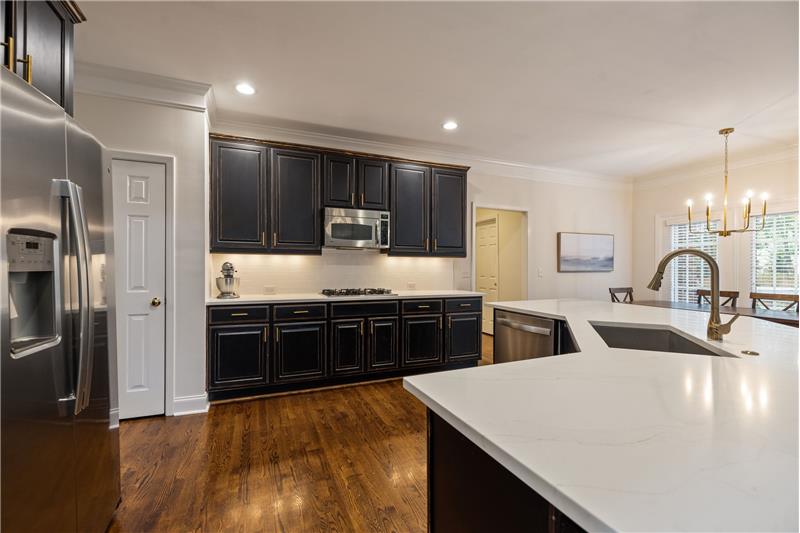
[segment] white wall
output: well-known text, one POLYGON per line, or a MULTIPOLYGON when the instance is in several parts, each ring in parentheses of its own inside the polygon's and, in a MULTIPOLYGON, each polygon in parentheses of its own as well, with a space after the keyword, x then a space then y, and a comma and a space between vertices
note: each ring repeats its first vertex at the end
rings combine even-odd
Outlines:
POLYGON ((204 111, 175 108, 87 94, 77 92, 75 96, 75 118, 99 138, 109 149, 174 156, 175 160, 175 251, 176 278, 174 299, 165 298, 166 305, 173 305, 175 319, 174 330, 174 398, 172 407, 178 412, 201 408, 205 405, 205 337, 196 333, 203 330, 205 322, 205 309, 207 249, 208 240, 203 229, 207 227, 207 207, 208 160, 207 117, 204 111))
MULTIPOLYGON (((492 207, 524 210, 528 211, 528 271, 527 275, 528 299, 553 298, 581 298, 605 300, 609 298, 608 287, 629 285, 631 281, 632 265, 631 221, 632 213, 632 192, 629 186, 618 184, 592 186, 570 185, 511 178, 471 171, 469 175, 468 202, 481 207, 492 207), (609 233, 615 235, 615 267, 612 273, 557 273, 557 232, 609 233)), ((469 257, 456 263, 456 288, 469 288, 471 277, 471 261, 469 257)))
MULTIPOLYGON (((634 188, 633 227, 633 240, 634 244, 633 267, 634 292, 637 299, 669 299, 669 286, 666 282, 658 294, 648 290, 646 286, 655 271, 658 259, 669 249, 669 239, 665 236, 665 220, 686 220, 686 200, 690 198, 695 202, 694 218, 702 221, 704 216, 704 195, 710 191, 715 197, 715 205, 720 206, 723 180, 721 169, 694 174, 687 168, 684 179, 665 179, 641 182, 634 188)), ((741 226, 740 200, 749 188, 757 193, 765 191, 769 193, 768 212, 780 210, 797 209, 798 191, 798 172, 796 153, 770 162, 736 165, 730 169, 729 194, 729 213, 736 213, 733 225, 741 226)), ((749 303, 747 297, 750 291, 750 272, 749 255, 750 235, 734 235, 720 239, 719 260, 721 275, 721 290, 740 290, 740 305, 749 303)), ((755 199, 753 211, 760 210, 760 201, 755 199)), ((669 278, 669 273, 665 278, 665 283, 669 278)))

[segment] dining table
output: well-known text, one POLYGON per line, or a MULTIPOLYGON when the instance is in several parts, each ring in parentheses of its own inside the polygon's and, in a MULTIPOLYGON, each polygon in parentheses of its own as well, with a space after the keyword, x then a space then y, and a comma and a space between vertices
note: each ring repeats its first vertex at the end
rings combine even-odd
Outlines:
MULTIPOLYGON (((747 307, 742 307, 720 306, 720 314, 729 315, 739 314, 741 316, 746 316, 779 323, 790 326, 797 327, 800 321, 798 312, 793 310, 788 311, 747 307)), ((634 301, 633 304, 638 305, 675 309, 689 310, 709 313, 711 310, 711 306, 705 303, 683 302, 660 300, 644 300, 640 301, 634 301)))

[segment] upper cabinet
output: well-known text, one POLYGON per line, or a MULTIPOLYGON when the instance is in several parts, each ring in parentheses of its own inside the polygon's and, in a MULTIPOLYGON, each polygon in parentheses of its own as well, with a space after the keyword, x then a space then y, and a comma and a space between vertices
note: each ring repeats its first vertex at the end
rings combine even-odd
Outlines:
POLYGON ((402 255, 466 257, 466 168, 423 164, 385 159, 380 157, 281 143, 252 140, 239 140, 228 136, 211 134, 211 252, 321 254, 323 238, 323 206, 390 211, 390 255, 402 255))
POLYGON ((85 17, 74 2, 56 1, 13 1, 3 0, 0 4, 0 32, 3 42, 3 65, 13 71, 60 105, 71 115, 73 111, 73 90, 74 68, 73 43, 74 39, 74 24, 84 21, 85 17))

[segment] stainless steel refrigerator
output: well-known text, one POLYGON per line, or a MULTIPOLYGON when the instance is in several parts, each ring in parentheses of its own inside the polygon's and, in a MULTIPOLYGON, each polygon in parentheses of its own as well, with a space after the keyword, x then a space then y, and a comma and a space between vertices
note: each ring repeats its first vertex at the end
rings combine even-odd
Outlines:
POLYGON ((120 500, 119 439, 117 425, 109 418, 116 399, 113 298, 104 298, 105 284, 112 288, 110 267, 113 262, 110 186, 104 147, 51 100, 5 69, 0 67, 0 357, 0 407, 2 419, 0 430, 0 525, 3 533, 22 531, 63 532, 103 532, 107 527, 120 500))

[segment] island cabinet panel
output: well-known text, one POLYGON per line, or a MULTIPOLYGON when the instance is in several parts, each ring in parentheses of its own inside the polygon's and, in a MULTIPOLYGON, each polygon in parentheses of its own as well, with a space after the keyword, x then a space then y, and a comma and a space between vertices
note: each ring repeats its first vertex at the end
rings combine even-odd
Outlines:
POLYGON ((438 169, 432 169, 432 209, 431 218, 432 254, 442 256, 458 256, 465 257, 466 251, 466 173, 461 171, 438 169))
POLYGON ((389 171, 387 162, 378 160, 362 159, 358 159, 358 197, 357 199, 358 207, 364 209, 384 210, 389 210, 389 171))
POLYGON ((471 359, 479 359, 481 356, 481 313, 454 313, 446 315, 445 347, 446 356, 448 361, 471 359))
POLYGON ((399 366, 398 349, 398 318, 368 318, 367 354, 366 371, 377 371, 395 369, 399 366))
POLYGON ((272 237, 271 248, 272 252, 321 253, 321 223, 320 154, 307 151, 279 149, 273 149, 271 163, 271 194, 270 213, 272 237))
POLYGON ((363 372, 364 354, 364 320, 360 319, 354 320, 332 320, 331 325, 331 339, 330 343, 331 359, 331 373, 335 375, 350 374, 363 372))
POLYGON ((211 146, 212 155, 211 196, 211 251, 264 251, 268 249, 266 220, 268 151, 264 146, 212 141, 211 146))
POLYGON ((326 375, 326 322, 306 322, 300 323, 275 324, 274 329, 274 351, 275 369, 274 374, 276 382, 304 381, 321 378, 326 375))
POLYGON ((355 208, 357 200, 356 162, 354 158, 340 155, 326 154, 323 161, 324 187, 324 205, 334 207, 355 208))
POLYGON ((402 362, 403 366, 434 365, 442 362, 442 315, 427 315, 423 316, 403 317, 402 356, 402 362))
POLYGON ((411 164, 394 164, 391 171, 392 191, 391 195, 390 254, 399 255, 424 255, 429 252, 430 240, 430 168, 411 164))
POLYGON ((209 331, 208 349, 209 353, 209 390, 215 390, 239 388, 266 385, 268 381, 268 325, 227 325, 225 326, 210 326, 209 331))

